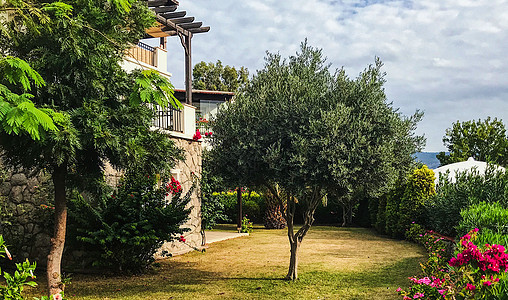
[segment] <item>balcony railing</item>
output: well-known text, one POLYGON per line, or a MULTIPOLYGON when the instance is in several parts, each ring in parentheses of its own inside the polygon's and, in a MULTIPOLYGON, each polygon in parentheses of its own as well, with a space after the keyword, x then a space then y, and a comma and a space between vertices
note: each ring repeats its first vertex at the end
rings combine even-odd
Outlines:
POLYGON ((129 49, 129 56, 130 56, 139 61, 147 64, 151 66, 157 67, 156 62, 156 49, 153 47, 142 42, 137 42, 139 43, 135 46, 129 49))
POLYGON ((184 133, 183 122, 183 114, 182 110, 172 108, 162 109, 158 108, 153 122, 154 126, 163 129, 171 131, 179 132, 184 133))

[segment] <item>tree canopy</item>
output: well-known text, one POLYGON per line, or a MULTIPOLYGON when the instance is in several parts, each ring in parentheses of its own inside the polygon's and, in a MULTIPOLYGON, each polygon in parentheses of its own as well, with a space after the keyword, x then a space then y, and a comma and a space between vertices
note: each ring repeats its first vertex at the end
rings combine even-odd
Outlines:
POLYGON ((416 124, 421 116, 420 112, 409 118, 403 116, 387 102, 383 89, 384 75, 381 71, 382 64, 379 60, 354 79, 349 78, 342 69, 332 74, 320 49, 311 48, 305 41, 301 46, 300 52, 286 60, 277 54, 268 54, 264 68, 256 73, 243 92, 232 103, 228 103, 218 114, 213 126, 211 161, 215 171, 235 185, 265 186, 287 203, 286 217, 291 250, 290 268, 286 279, 297 279, 296 264, 296 254, 302 240, 314 221, 314 211, 320 203, 331 197, 352 199, 360 193, 373 195, 382 192, 394 182, 399 171, 408 169, 412 161, 411 155, 421 146, 423 139, 414 134, 416 124), (292 228, 296 204, 302 207, 304 225, 295 233, 292 228))
POLYGON ((207 63, 203 61, 195 65, 193 69, 193 88, 201 90, 213 90, 222 91, 237 92, 247 84, 249 72, 244 66, 237 70, 237 68, 226 65, 224 67, 219 59, 216 63, 211 62, 207 63))
POLYGON ((452 124, 452 127, 447 129, 443 138, 443 144, 447 147, 449 154, 442 152, 436 155, 442 165, 463 161, 465 161, 472 156, 475 160, 484 161, 497 164, 504 166, 508 166, 508 139, 504 123, 496 118, 492 119, 489 117, 484 120, 479 119, 462 122, 458 121, 452 124))
MULTIPOLYGON (((48 282, 50 294, 58 294, 63 288, 60 278, 60 264, 65 238, 67 210, 66 190, 73 188, 96 195, 100 192, 105 162, 109 162, 116 168, 120 169, 132 166, 143 169, 148 174, 167 171, 180 156, 180 152, 165 134, 149 130, 154 113, 151 108, 143 103, 153 103, 163 106, 179 104, 172 94, 172 87, 168 80, 151 71, 139 71, 128 73, 122 69, 121 63, 127 49, 145 35, 145 29, 154 24, 154 15, 142 0, 86 0, 48 3, 41 1, 33 1, 34 9, 46 8, 44 17, 25 22, 31 26, 23 26, 18 22, 28 15, 23 1, 7 1, 6 5, 21 11, 10 22, 2 23, 2 31, 8 33, 0 35, 0 53, 7 53, 12 56, 8 61, 25 60, 41 77, 32 74, 36 81, 31 90, 33 97, 26 95, 26 84, 18 77, 11 81, 8 73, 1 72, 0 84, 3 115, 0 119, 4 130, 0 130, 0 145, 6 153, 4 161, 12 166, 22 166, 32 169, 45 169, 51 174, 55 193, 55 230, 48 262, 48 282), (16 118, 20 123, 11 123, 19 127, 27 125, 47 127, 48 131, 42 130, 38 137, 28 130, 17 130, 7 126, 12 118, 4 111, 15 108, 19 111, 27 107, 34 113, 36 107, 51 117, 58 130, 52 130, 51 123, 40 114, 32 118, 16 118), (24 107, 19 108, 18 97, 22 97, 24 107)), ((18 69, 28 72, 26 66, 18 69)))

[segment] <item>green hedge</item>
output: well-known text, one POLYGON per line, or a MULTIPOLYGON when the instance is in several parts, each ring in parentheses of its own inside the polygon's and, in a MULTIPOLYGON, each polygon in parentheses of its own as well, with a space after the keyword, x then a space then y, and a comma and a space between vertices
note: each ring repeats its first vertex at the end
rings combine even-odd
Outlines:
POLYGON ((489 230, 492 234, 497 233, 504 235, 508 234, 508 210, 504 208, 500 203, 491 203, 481 202, 477 204, 474 204, 460 212, 461 219, 456 229, 458 236, 463 236, 470 230, 474 228, 480 229, 480 234, 485 230, 489 230))
POLYGON ((496 172, 492 169, 488 169, 485 175, 481 175, 477 172, 457 174, 455 182, 451 182, 444 176, 440 176, 440 181, 436 189, 438 193, 425 204, 425 227, 441 233, 448 236, 457 236, 456 228, 459 224, 462 218, 460 212, 472 205, 478 204, 482 202, 489 203, 497 203, 504 208, 508 208, 508 175, 501 172, 496 172))
MULTIPOLYGON (((265 202, 263 196, 255 192, 243 192, 242 195, 242 214, 253 222, 258 224, 263 223, 263 219, 266 207, 265 202)), ((224 207, 224 213, 228 218, 230 223, 236 223, 237 221, 238 208, 237 207, 237 191, 230 191, 228 192, 222 192, 218 193, 216 192, 212 194, 212 197, 216 197, 218 201, 222 203, 224 207)))

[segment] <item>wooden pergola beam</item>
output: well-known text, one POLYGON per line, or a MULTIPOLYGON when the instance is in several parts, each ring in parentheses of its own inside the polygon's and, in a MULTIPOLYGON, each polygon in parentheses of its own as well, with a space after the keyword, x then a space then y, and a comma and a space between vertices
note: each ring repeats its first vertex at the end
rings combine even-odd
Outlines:
POLYGON ((166 30, 162 31, 165 35, 169 36, 173 36, 177 35, 177 31, 173 30, 164 31, 166 30))
POLYGON ((203 23, 201 22, 196 22, 192 23, 185 23, 178 25, 181 27, 185 29, 188 29, 197 28, 201 27, 203 23))
POLYGON ((174 12, 177 8, 177 6, 176 5, 172 5, 170 6, 160 6, 152 8, 152 11, 156 12, 154 13, 159 13, 174 12))
POLYGON ((170 28, 178 33, 185 35, 183 36, 187 36, 191 33, 186 30, 178 26, 170 20, 165 18, 160 15, 156 15, 157 21, 163 25, 164 25, 169 28, 170 28))
POLYGON ((169 19, 168 21, 174 24, 190 23, 194 21, 196 19, 193 17, 185 17, 183 18, 179 18, 169 19))
POLYGON ((168 4, 168 0, 148 0, 148 7, 154 7, 163 6, 167 4, 168 4))
POLYGON ((205 27, 195 28, 188 29, 189 32, 193 34, 202 33, 208 32, 210 29, 210 27, 208 26, 205 27))
POLYGON ((186 15, 186 11, 177 11, 175 12, 162 13, 161 15, 165 18, 168 19, 179 18, 184 17, 186 15))

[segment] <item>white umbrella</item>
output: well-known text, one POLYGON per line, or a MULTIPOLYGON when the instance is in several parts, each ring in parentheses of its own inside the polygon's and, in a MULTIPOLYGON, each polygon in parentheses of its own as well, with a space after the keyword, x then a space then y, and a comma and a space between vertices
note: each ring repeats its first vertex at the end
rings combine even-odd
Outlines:
MULTIPOLYGON (((449 170, 449 176, 450 182, 455 182, 455 178, 458 173, 462 173, 466 172, 470 173, 474 170, 479 174, 484 175, 487 169, 488 164, 486 162, 478 161, 474 160, 471 156, 467 161, 449 164, 444 166, 442 166, 433 170, 436 177, 435 181, 436 185, 439 181, 440 174, 444 174, 449 170)), ((505 171, 505 168, 495 165, 491 165, 495 171, 505 171)))

